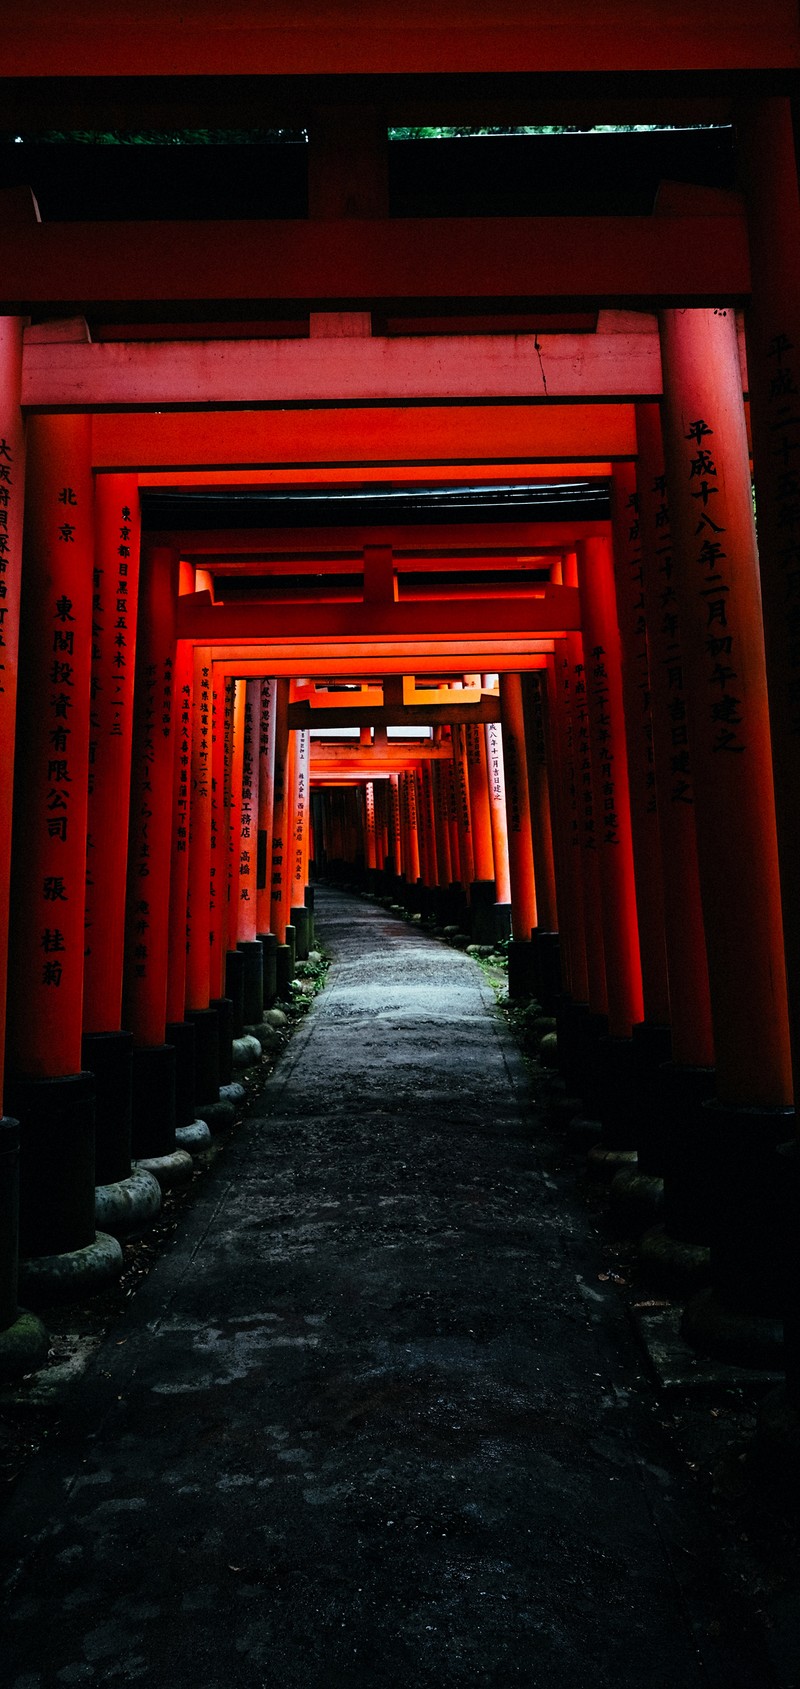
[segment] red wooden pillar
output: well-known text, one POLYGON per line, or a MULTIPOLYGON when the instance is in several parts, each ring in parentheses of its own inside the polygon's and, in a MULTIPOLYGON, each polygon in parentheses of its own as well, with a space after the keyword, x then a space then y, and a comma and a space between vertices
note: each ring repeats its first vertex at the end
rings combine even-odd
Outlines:
POLYGON ((211 1001, 217 994, 219 977, 216 959, 214 915, 211 907, 213 882, 215 902, 219 875, 218 848, 212 853, 213 785, 213 668, 211 647, 197 646, 194 652, 192 746, 187 927, 186 1018, 195 1028, 195 1084, 200 1117, 206 1121, 208 1112, 219 1103, 220 1069, 219 1017, 211 1001), (212 978, 212 953, 216 962, 212 978), (212 854, 215 873, 212 883, 212 854))
POLYGON ((399 774, 390 774, 390 822, 389 833, 392 870, 396 879, 400 878, 403 872, 402 831, 400 809, 399 774))
POLYGON ((277 960, 279 992, 286 993, 293 973, 294 961, 291 945, 287 947, 286 934, 289 907, 288 894, 289 869, 287 829, 289 821, 290 797, 290 775, 289 760, 291 740, 288 723, 289 681, 279 677, 276 689, 273 826, 270 880, 271 884, 272 929, 278 940, 277 960))
POLYGON ((666 1252, 680 1258, 685 1245, 705 1245, 708 1236, 709 1178, 702 1152, 708 1137, 699 1105, 714 1093, 713 1042, 708 972, 697 854, 694 789, 680 620, 674 581, 675 568, 658 404, 637 405, 638 489, 644 599, 648 638, 654 758, 665 913, 665 941, 670 1000, 671 1061, 659 1071, 659 1091, 646 1115, 654 1134, 650 1149, 639 1145, 640 1163, 663 1173, 665 1237, 654 1234, 642 1241, 643 1254, 661 1269, 666 1252))
POLYGON ((134 705, 123 990, 123 1025, 134 1034, 132 1143, 134 1155, 164 1183, 191 1176, 191 1157, 176 1147, 175 1050, 165 1039, 170 917, 170 876, 175 743, 172 723, 175 706, 176 608, 179 563, 171 546, 146 545, 141 560, 134 705))
POLYGON ((536 991, 545 1011, 550 1015, 560 992, 559 921, 556 894, 550 785, 546 751, 543 708, 539 675, 527 674, 522 677, 522 691, 531 820, 532 847, 535 866, 538 925, 532 935, 536 991))
MULTIPOLYGON (((306 876, 308 845, 310 782, 310 733, 308 729, 301 729, 294 732, 294 751, 292 775, 292 800, 289 824, 289 879, 290 919, 295 931, 296 954, 299 959, 306 960, 310 946, 310 915, 306 898, 306 876)), ((373 792, 372 818, 373 828, 373 856, 375 853, 375 817, 373 792)))
POLYGON ((503 673, 500 677, 500 692, 511 893, 511 916, 512 938, 509 950, 509 995, 523 995, 534 989, 532 930, 537 924, 537 907, 534 869, 521 675, 503 673))
MULTIPOLYGON (((119 1272, 122 1256, 116 1240, 95 1237, 94 1158, 94 1080, 81 1069, 81 1047, 90 697, 93 510, 89 418, 75 416, 33 418, 29 426, 25 514, 24 593, 21 610, 8 976, 13 985, 7 1004, 7 1103, 21 1125, 20 1180, 20 1252, 41 1262, 21 1269, 26 1295, 45 1294, 61 1272, 40 1258, 68 1255, 88 1285, 119 1272)), ((10 477, 0 484, 14 490, 14 472, 21 463, 21 432, 11 410, 3 464, 10 477)), ((6 650, 12 653, 6 674, 13 685, 15 569, 2 576, 12 584, 12 617, 0 616, 6 650)), ((1 555, 14 558, 19 528, 1 555)), ((18 505, 1 505, 18 516, 18 505)))
POLYGON ((408 883, 413 899, 417 899, 417 890, 420 879, 420 847, 417 812, 416 787, 413 771, 405 773, 402 777, 406 800, 406 818, 408 849, 408 883))
POLYGON ((642 988, 636 911, 619 640, 615 603, 612 548, 606 539, 598 538, 582 542, 579 552, 579 568, 587 707, 589 718, 597 845, 602 895, 603 932, 610 1035, 614 1038, 628 1038, 633 1024, 642 1018, 642 988))
POLYGON ((501 936, 508 936, 510 915, 511 890, 509 864, 505 782, 501 726, 499 722, 489 722, 485 727, 486 756, 495 879, 498 926, 501 936))
POLYGON ((193 648, 187 640, 178 641, 176 656, 176 738, 174 768, 172 853, 170 887, 169 961, 167 996, 167 1024, 173 1025, 182 1023, 186 996, 187 918, 189 845, 189 817, 191 770, 191 734, 193 678, 193 648))
POLYGON ((442 898, 442 912, 449 907, 449 897, 453 876, 450 834, 448 822, 448 809, 449 799, 446 783, 446 776, 442 761, 436 761, 432 768, 434 818, 437 859, 439 874, 438 882, 442 898))
POLYGON ((18 1282, 20 1129, 18 1120, 2 1114, 9 927, 14 753, 17 695, 26 440, 20 404, 23 333, 23 319, 0 316, 0 738, 5 749, 5 778, 0 788, 0 1060, 0 1292, 0 1360, 6 1377, 36 1369, 45 1359, 49 1340, 42 1324, 31 1314, 20 1314, 17 1301, 18 1282))
POLYGON ((160 1207, 160 1188, 152 1175, 141 1169, 131 1172, 133 1038, 129 1030, 121 1030, 129 808, 121 797, 130 787, 140 541, 139 492, 135 474, 99 476, 95 492, 95 544, 92 609, 92 652, 82 1054, 84 1066, 94 1073, 96 1086, 95 1175, 97 1187, 96 1218, 103 1228, 119 1234, 145 1223, 160 1207))
POLYGON ((475 876, 474 855, 471 822, 465 731, 463 725, 453 725, 451 730, 453 750, 452 754, 457 818, 460 874, 462 887, 467 897, 475 876))
POLYGON ((731 311, 693 310, 661 312, 664 432, 675 569, 674 580, 682 631, 690 745, 694 775, 700 885, 705 924, 716 1060, 718 1106, 710 1111, 710 1127, 718 1145, 719 1201, 712 1229, 712 1259, 717 1294, 706 1301, 691 1329, 700 1340, 719 1343, 718 1300, 763 1308, 778 1298, 766 1196, 773 1190, 774 1144, 790 1130, 792 1083, 759 578, 735 320, 731 311))
POLYGON ((474 878, 470 886, 470 927, 472 938, 479 943, 493 943, 500 937, 495 916, 496 891, 492 837, 492 823, 489 793, 485 735, 481 723, 469 723, 464 729, 473 856, 474 878))
POLYGON ((258 784, 260 753, 261 679, 250 679, 239 683, 243 690, 241 776, 237 872, 232 890, 235 903, 238 940, 234 939, 244 959, 244 1024, 257 1027, 263 1022, 264 988, 263 948, 257 936, 257 878, 258 784))
POLYGON ((651 1035, 660 1060, 668 1060, 670 1007, 666 962, 664 905, 654 759, 650 679, 644 593, 641 532, 635 469, 631 463, 614 466, 612 486, 612 521, 617 618, 620 638, 621 669, 636 906, 641 971, 644 1021, 648 1029, 663 1029, 651 1035))
POLYGON ((565 986, 573 1004, 588 1005, 588 985, 584 926, 583 885, 580 856, 581 836, 571 708, 572 688, 571 664, 566 646, 561 641, 561 647, 548 657, 548 718, 552 732, 555 809, 557 818, 555 863, 559 886, 559 907, 563 912, 561 924, 562 962, 565 986))
POLYGON ((374 785, 372 781, 367 781, 365 787, 365 864, 368 876, 368 883, 372 886, 377 865, 375 820, 375 804, 374 785))
POLYGON ((210 932, 209 989, 212 1001, 228 998, 234 1001, 234 1019, 238 1018, 236 1036, 240 1035, 243 1022, 243 961, 236 951, 235 912, 231 913, 230 886, 233 844, 231 836, 231 776, 234 705, 236 682, 223 674, 218 664, 212 666, 210 706, 211 716, 209 899, 210 932))
POLYGON ((273 678, 266 678, 261 681, 261 704, 259 746, 258 817, 258 848, 262 866, 258 891, 257 920, 258 935, 263 939, 271 930, 270 874, 274 793, 275 757, 275 718, 277 681, 273 678))

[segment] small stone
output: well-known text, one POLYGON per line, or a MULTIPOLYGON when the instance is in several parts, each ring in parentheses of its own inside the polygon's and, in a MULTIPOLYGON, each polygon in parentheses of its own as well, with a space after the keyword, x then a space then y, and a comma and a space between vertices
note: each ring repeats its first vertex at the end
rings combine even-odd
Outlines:
POLYGON ((309 962, 315 965, 319 965, 322 961, 322 955, 318 950, 314 949, 309 951, 308 958, 309 962))
POLYGON ((284 1011, 278 1008, 271 1008, 264 1014, 264 1019, 267 1024, 274 1028, 284 1028, 287 1024, 287 1017, 284 1011))
POLYGON ((541 1040, 539 1052, 542 1063, 546 1066, 556 1066, 558 1059, 558 1043, 557 1034, 553 1031, 545 1034, 541 1040))

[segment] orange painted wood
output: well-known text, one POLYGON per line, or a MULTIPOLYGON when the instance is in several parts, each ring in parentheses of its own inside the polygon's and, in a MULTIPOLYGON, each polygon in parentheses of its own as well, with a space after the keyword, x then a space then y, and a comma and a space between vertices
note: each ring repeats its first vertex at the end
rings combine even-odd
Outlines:
POLYGON ((244 684, 243 758, 240 821, 240 849, 238 871, 238 941, 253 942, 257 936, 257 875, 258 789, 260 750, 261 681, 248 679, 244 684))
MULTIPOLYGON (((23 324, 20 318, 0 317, 0 505, 6 514, 0 541, 0 742, 5 746, 4 778, 0 785, 0 883, 6 888, 10 886, 12 839, 12 810, 14 783, 14 757, 17 699, 26 444, 25 427, 20 407, 20 385, 23 324)), ((0 1028, 5 1026, 6 1014, 10 897, 0 896, 0 1028)), ((0 1109, 2 1113, 5 1051, 0 1038, 0 1109)))
POLYGON ((636 410, 639 447, 637 474, 644 600, 650 662, 649 675, 665 920, 665 937, 670 1005, 672 1059, 679 1065, 712 1067, 714 1054, 707 958, 698 866, 694 784, 689 736, 682 639, 674 581, 675 567, 659 407, 644 406, 636 410))
POLYGON ((485 724, 486 761, 496 898, 497 902, 508 904, 511 900, 505 784, 502 734, 499 721, 485 724))
POLYGON ((545 742, 543 711, 538 677, 522 676, 522 687, 533 854, 535 870, 538 924, 543 931, 557 931, 559 926, 553 848, 550 785, 545 742))
POLYGON ((176 652, 175 683, 175 747, 172 816, 172 846, 170 879, 169 954, 166 1024, 179 1023, 184 1017, 186 995, 187 919, 190 815, 192 710, 194 663, 194 648, 185 641, 178 641, 176 652))
POLYGON ((146 545, 142 552, 135 682, 122 1026, 132 1031, 138 1047, 164 1044, 170 928, 170 873, 175 744, 176 599, 178 584, 178 560, 171 547, 146 545))
MULTIPOLYGON (((91 650, 93 535, 93 493, 86 418, 40 418, 29 426, 22 613, 19 646, 19 676, 9 958, 7 1063, 16 1076, 57 1077, 80 1071, 81 1051, 91 650)), ((9 472, 21 472, 22 437, 12 410, 9 472)), ((6 373, 13 373, 14 347, 6 342, 6 373)))
POLYGON ((550 732, 552 777, 551 790, 554 800, 554 864, 557 880, 562 966, 565 987, 575 1003, 587 1003, 589 997, 584 920, 583 880, 581 860, 581 828, 572 713, 572 676, 570 659, 566 644, 562 643, 557 654, 547 661, 547 722, 550 732))
POLYGON ((665 917, 651 710, 651 688, 643 578, 642 547, 635 466, 615 465, 612 487, 612 519, 616 614, 620 638, 621 671, 636 905, 645 1021, 658 1025, 668 1025, 671 1017, 665 942, 665 917))
MULTIPOLYGON (((655 14, 645 0, 614 0, 599 17, 578 0, 531 10, 519 0, 492 14, 465 0, 444 0, 433 17, 424 5, 381 0, 366 13, 332 0, 323 8, 307 2, 272 4, 268 13, 250 0, 224 16, 204 2, 187 11, 141 3, 115 18, 113 30, 100 0, 84 0, 78 16, 66 15, 56 0, 39 0, 38 6, 9 19, 7 47, 12 74, 19 77, 258 76, 286 79, 278 84, 296 122, 298 109, 286 90, 303 77, 401 76, 410 79, 415 98, 410 112, 403 108, 402 120, 421 123, 430 111, 414 76, 560 72, 653 72, 660 80, 668 71, 786 67, 800 64, 796 9, 784 0, 755 15, 741 0, 712 0, 700 15, 671 0, 655 14)), ((453 121, 465 121, 460 100, 453 121)))
POLYGON ((273 403, 360 402, 560 398, 653 398, 661 394, 660 349, 655 321, 649 333, 451 335, 353 339, 78 342, 25 346, 21 399, 27 409, 133 410, 139 407, 246 405, 256 410, 273 403))
POLYGON ((797 244, 800 239, 800 207, 791 104, 784 96, 756 101, 742 116, 741 137, 751 247, 755 262, 752 296, 745 320, 750 376, 754 469, 771 725, 795 1095, 800 1084, 800 897, 797 869, 800 846, 800 645, 800 513, 798 506, 800 451, 800 292, 798 285, 797 244))
POLYGON ((135 475, 99 476, 95 489, 95 545, 92 612, 92 675, 90 723, 83 1024, 87 1033, 118 1031, 121 1025, 125 923, 125 901, 122 892, 127 874, 129 806, 119 798, 130 785, 139 571, 140 529, 139 495, 135 475))
POLYGON ((232 844, 231 829, 231 779, 235 682, 225 678, 216 664, 212 662, 211 689, 211 772, 210 805, 209 906, 209 983, 210 999, 226 995, 226 954, 236 941, 232 926, 230 891, 232 844))
POLYGON ((187 929, 186 1008, 192 1010, 205 1009, 211 998, 210 947, 211 937, 210 924, 212 766, 212 661, 209 647, 196 646, 194 655, 189 867, 187 929))
MULTIPOLYGON (((569 657, 569 691, 564 693, 567 715, 570 756, 574 764, 579 828, 583 921, 588 1005, 593 1014, 608 1015, 609 997, 607 984, 599 858, 597 843, 597 817, 583 641, 582 635, 570 634, 565 642, 569 657)), ((573 557, 566 560, 568 567, 577 571, 577 560, 573 557)))
POLYGON ((289 681, 281 678, 276 684, 272 852, 270 862, 270 897, 272 913, 270 928, 277 936, 279 943, 285 943, 285 927, 288 917, 288 843, 287 830, 289 822, 290 793, 288 764, 291 737, 287 719, 289 692, 289 681))
POLYGON ((465 739, 475 880, 489 881, 494 879, 494 860, 486 756, 485 738, 481 724, 474 723, 465 725, 463 730, 465 739))
POLYGON ((675 588, 681 620, 694 780, 700 881, 708 957, 719 1100, 732 1105, 778 1107, 791 1101, 792 1086, 774 800, 759 581, 746 434, 733 313, 721 309, 662 313, 661 323, 664 376, 664 439, 675 554, 675 588))
POLYGON ((511 914, 512 936, 516 941, 530 941, 532 929, 538 925, 535 873, 534 869, 529 792, 521 677, 514 673, 500 676, 500 692, 511 897, 511 914))
POLYGON ((528 463, 550 459, 595 460, 635 455, 635 437, 632 406, 578 403, 562 406, 487 405, 354 407, 345 409, 204 412, 194 413, 95 415, 92 420, 93 463, 96 468, 168 469, 294 465, 403 465, 433 462, 528 463))
POLYGON ((388 639, 425 638, 441 642, 446 656, 448 640, 471 635, 481 638, 522 634, 547 637, 579 626, 578 595, 570 588, 543 586, 538 596, 522 599, 431 601, 384 603, 282 603, 214 604, 206 591, 182 597, 179 603, 179 637, 210 645, 268 639, 274 642, 336 638, 388 639))
POLYGON ((101 303, 287 299, 308 306, 317 298, 397 305, 415 298, 509 298, 561 302, 695 302, 712 297, 743 299, 751 287, 746 231, 741 216, 662 218, 636 215, 617 217, 564 216, 558 217, 343 219, 338 221, 254 220, 241 222, 31 223, 9 228, 4 246, 3 291, 8 307, 28 312, 40 302, 57 311, 59 302, 101 303))
POLYGON ((475 870, 465 733, 465 728, 456 724, 451 730, 453 772, 455 791, 458 838, 458 853, 461 883, 466 892, 475 877, 475 870))
POLYGON ((595 830, 602 896, 602 914, 610 1034, 625 1038, 643 1015, 642 982, 636 907, 619 636, 616 615, 612 549, 607 540, 583 542, 579 549, 579 573, 583 619, 584 661, 595 808, 595 830))
POLYGON ((263 852, 265 867, 265 884, 257 891, 257 930, 258 934, 271 932, 271 906, 270 893, 275 757, 275 719, 277 682, 273 676, 261 680, 260 724, 259 745, 258 824, 259 835, 263 837, 263 852))
MULTIPOLYGON (((310 805, 310 732, 301 728, 292 735, 293 746, 292 795, 289 836, 289 867, 290 871, 289 892, 289 908, 304 906, 307 876, 308 840, 310 805)), ((373 854, 375 851, 375 818, 373 793, 373 854)))

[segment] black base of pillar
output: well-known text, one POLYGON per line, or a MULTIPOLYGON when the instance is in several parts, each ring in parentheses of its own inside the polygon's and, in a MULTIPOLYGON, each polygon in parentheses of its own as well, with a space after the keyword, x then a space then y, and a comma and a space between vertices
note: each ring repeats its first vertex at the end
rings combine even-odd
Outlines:
POLYGON ((508 986, 509 998, 515 999, 535 995, 536 985, 535 949, 529 940, 518 940, 510 939, 508 951, 508 986))
POLYGON ((605 1151, 634 1152, 639 1120, 633 1073, 633 1044, 630 1038, 607 1037, 597 1040, 594 1052, 594 1104, 602 1129, 601 1148, 605 1151))
POLYGON ((195 1058, 195 1083, 199 1118, 204 1118, 202 1111, 205 1103, 219 1102, 220 1084, 220 1064, 219 1019, 215 1008, 209 1007, 205 1009, 187 1010, 186 1019, 194 1026, 196 1035, 195 1058))
POLYGON ((469 929, 473 942, 480 944, 492 944, 496 942, 495 910, 496 906, 496 888, 494 880, 480 880, 471 882, 469 890, 470 906, 470 925, 469 929))
POLYGON ((557 1001, 556 1012, 559 1059, 568 1094, 582 1098, 584 1113, 588 1116, 596 1115, 599 1105, 596 1088, 595 1049, 600 1040, 608 1037, 608 1016, 592 1012, 587 1003, 574 1003, 571 998, 564 996, 557 1001))
MULTIPOLYGON (((309 949, 313 949, 315 945, 315 930, 314 913, 315 909, 314 892, 314 886, 309 884, 304 890, 304 902, 308 917, 308 939, 309 949)), ((385 893, 388 889, 388 877, 385 872, 382 876, 382 889, 385 893)), ((312 870, 313 864, 309 863, 309 874, 312 870)))
POLYGON ((295 932, 295 952, 297 960, 307 960, 310 945, 309 940, 309 930, 310 922, 308 909, 304 906, 293 906, 290 911, 291 923, 295 932))
POLYGON ((660 1108, 662 1089, 662 1069, 670 1061, 672 1040, 670 1027, 644 1021, 635 1025, 632 1031, 633 1061, 633 1080, 638 1112, 635 1142, 639 1159, 639 1173, 645 1176, 662 1177, 664 1168, 664 1147, 660 1108))
POLYGON ((115 1183, 129 1177, 131 1169, 132 1070, 133 1036, 127 1030, 83 1035, 81 1057, 84 1068, 95 1075, 95 1183, 100 1186, 115 1183))
POLYGON ((294 975, 294 967, 292 951, 292 946, 288 944, 278 944, 276 950, 276 963, 277 997, 286 1000, 290 995, 290 985, 294 975))
POLYGON ((265 1010, 273 1006, 277 993, 276 963, 277 937, 272 933, 263 933, 258 935, 262 948, 263 972, 263 1001, 265 1010))
POLYGON ((796 1119, 793 1108, 737 1108, 713 1100, 704 1104, 701 1113, 710 1144, 714 1184, 714 1198, 709 1239, 711 1250, 711 1287, 723 1305, 738 1314, 768 1315, 782 1312, 787 1277, 796 1243, 796 1216, 786 1198, 786 1162, 777 1149, 791 1139, 796 1119))
POLYGON ((4 1115, 0 1119, 0 1333, 16 1322, 18 1311, 17 1293, 18 1281, 19 1226, 19 1162, 20 1128, 18 1120, 4 1115))
POLYGON ((716 1201, 712 1143, 703 1104, 714 1096, 715 1069, 667 1063, 659 1070, 660 1098, 654 1111, 654 1131, 657 1135, 657 1151, 663 1159, 664 1193, 664 1230, 667 1237, 680 1244, 707 1247, 710 1241, 711 1211, 716 1201))
MULTIPOLYGON (((216 1012, 218 1023, 219 1055, 219 1087, 230 1085, 233 1081, 234 1005, 228 996, 212 1000, 209 1006, 216 1012)), ((207 1097, 203 1102, 208 1103, 213 1100, 207 1097)))
POLYGON ((293 978, 297 959, 296 940, 296 930, 292 924, 288 923, 285 929, 285 935, 284 942, 289 949, 291 960, 292 976, 293 978))
POLYGON ((182 1021, 175 1023, 169 1023, 166 1028, 166 1041, 175 1048, 176 1128, 191 1126, 196 1118, 195 1069, 195 1028, 190 1022, 182 1021))
POLYGON ((6 1098, 10 1112, 20 1121, 20 1254, 24 1256, 50 1256, 88 1247, 95 1240, 94 1192, 95 1182, 95 1085, 93 1073, 82 1072, 58 1078, 18 1078, 7 1081, 6 1098))
POLYGON ((560 954, 560 934, 556 931, 537 928, 532 931, 531 938, 536 950, 537 994, 546 1014, 551 1015, 555 1012, 555 1007, 562 990, 560 954))
POLYGON ((176 1121, 176 1054, 174 1045, 165 1045, 134 1048, 132 1066, 132 1153, 134 1160, 150 1160, 173 1155, 176 1149, 175 1131, 176 1121))
POLYGON ((263 1016, 264 1005, 263 986, 263 952, 261 943, 257 940, 252 942, 240 941, 238 948, 244 959, 243 982, 243 1026, 259 1024, 263 1016))
POLYGON ((243 952, 239 949, 226 951, 225 972, 225 996, 232 1001, 234 1026, 233 1037, 242 1037, 245 1023, 244 984, 245 963, 243 952))

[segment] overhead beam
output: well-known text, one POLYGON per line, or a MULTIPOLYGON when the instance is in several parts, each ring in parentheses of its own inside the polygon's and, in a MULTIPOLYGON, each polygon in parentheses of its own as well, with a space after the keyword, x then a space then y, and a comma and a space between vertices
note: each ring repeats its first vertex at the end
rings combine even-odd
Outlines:
POLYGON ((360 407, 313 410, 238 411, 152 414, 132 413, 95 415, 92 420, 93 466, 97 469, 201 469, 290 466, 405 466, 448 465, 532 463, 633 458, 636 454, 634 411, 630 403, 576 403, 544 406, 521 403, 470 405, 360 407))
POLYGON ((285 302, 302 309, 371 307, 400 311, 412 300, 524 301, 526 309, 551 302, 569 306, 650 302, 650 307, 744 301, 751 290, 747 232, 742 214, 687 216, 340 219, 332 222, 294 220, 29 223, 4 230, 0 308, 9 313, 126 304, 242 305, 285 302))
MULTIPOLYGON (((441 642, 447 651, 449 641, 459 642, 473 635, 485 641, 489 637, 553 637, 555 632, 577 630, 581 626, 578 589, 561 586, 544 586, 540 595, 516 599, 327 603, 214 604, 207 590, 181 596, 178 601, 178 637, 205 644, 264 640, 279 644, 297 641, 378 641, 441 642)), ((410 661, 405 672, 414 672, 410 661)))
POLYGON ((406 706, 402 708, 386 706, 312 708, 306 703, 289 704, 288 719, 290 728, 334 728, 352 725, 375 727, 430 726, 495 722, 501 720, 498 696, 486 695, 479 703, 462 705, 452 704, 406 706))
POLYGON ((299 676, 348 679, 355 675, 364 677, 408 674, 410 667, 416 675, 440 675, 449 671, 455 678, 472 671, 513 672, 531 672, 546 669, 548 653, 554 649, 554 641, 519 638, 506 641, 452 641, 445 655, 441 648, 430 650, 407 641, 395 648, 389 644, 376 648, 374 643, 321 642, 289 648, 246 645, 220 648, 214 652, 215 664, 223 676, 261 677, 274 675, 292 678, 299 676))
MULTIPOLYGON (((596 521, 526 521, 431 524, 377 524, 373 526, 285 528, 267 527, 240 529, 172 529, 162 538, 179 549, 183 560, 202 559, 205 567, 221 567, 225 561, 237 567, 246 559, 258 558, 257 567, 270 564, 273 553, 295 566, 292 554, 318 554, 321 563, 326 553, 350 552, 361 561, 365 545, 388 545, 399 554, 417 547, 423 552, 432 549, 505 546, 538 555, 545 548, 557 552, 603 530, 605 525, 596 521)), ((160 536, 154 533, 148 537, 157 544, 160 536)), ((411 566, 406 557, 404 567, 411 566)))
POLYGON ((654 322, 645 331, 568 335, 511 334, 317 339, 225 340, 26 344, 23 357, 22 404, 30 411, 131 411, 152 408, 245 405, 258 409, 289 403, 444 400, 601 398, 652 399, 661 396, 662 384, 658 331, 654 322))

